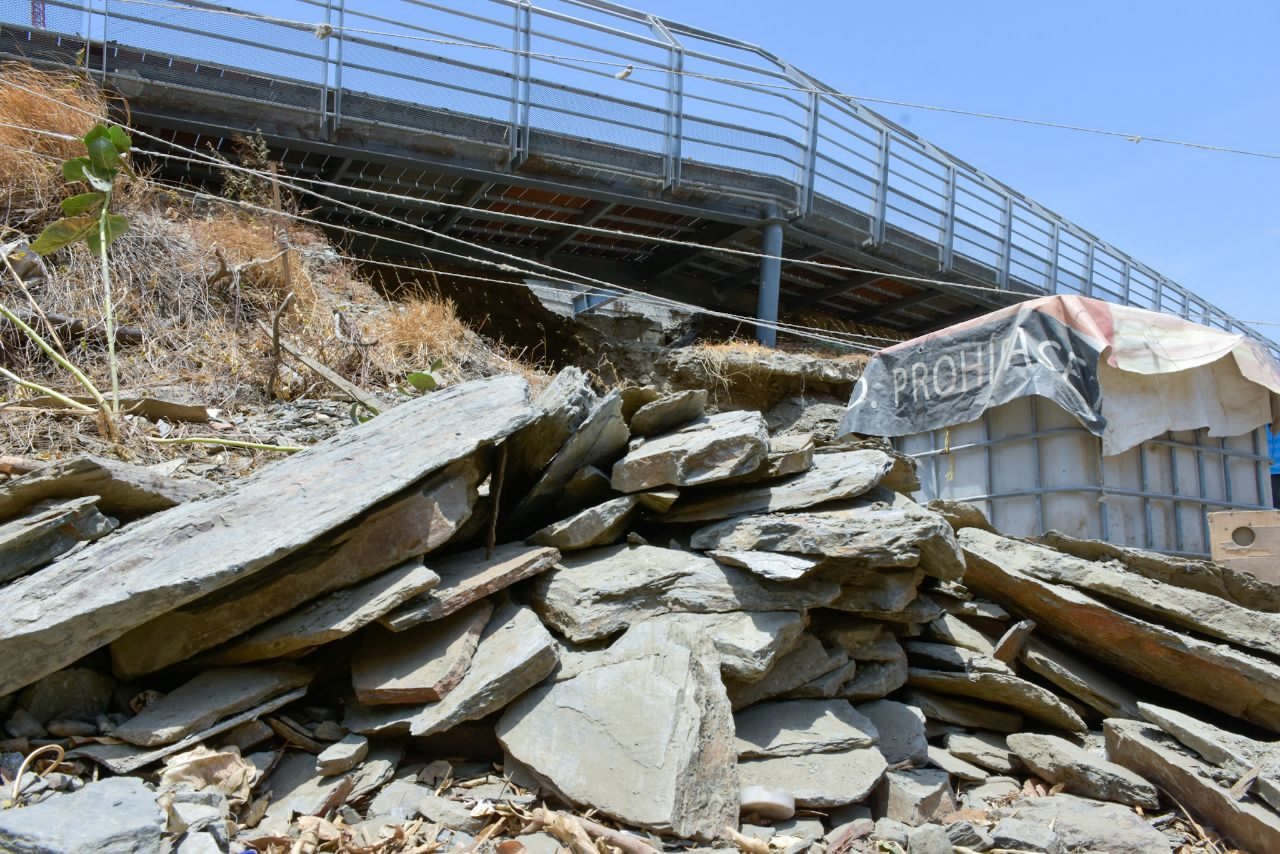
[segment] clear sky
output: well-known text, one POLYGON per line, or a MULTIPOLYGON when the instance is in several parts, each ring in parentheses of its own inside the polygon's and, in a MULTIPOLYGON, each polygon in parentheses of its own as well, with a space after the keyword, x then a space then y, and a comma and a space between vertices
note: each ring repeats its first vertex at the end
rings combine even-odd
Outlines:
MULTIPOLYGON (((760 45, 840 91, 1280 153, 1280 3, 1275 0, 1074 0, 1068 3, 1009 0, 632 0, 628 5, 760 45)), ((1280 321, 1280 162, 874 105, 869 106, 1072 220, 1240 318, 1280 321)), ((1259 328, 1271 337, 1280 337, 1280 326, 1259 328)))

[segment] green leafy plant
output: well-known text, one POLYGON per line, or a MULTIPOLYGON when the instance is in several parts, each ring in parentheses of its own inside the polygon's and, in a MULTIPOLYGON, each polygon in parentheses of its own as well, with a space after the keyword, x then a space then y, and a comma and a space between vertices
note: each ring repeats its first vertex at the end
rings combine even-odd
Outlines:
POLYGON ((405 378, 410 387, 420 394, 436 390, 444 383, 438 373, 443 365, 442 359, 437 358, 432 361, 427 371, 417 371, 408 373, 405 378))
MULTIPOLYGON (((116 180, 121 172, 133 174, 126 161, 132 144, 130 138, 120 127, 98 124, 83 137, 87 154, 64 162, 62 166, 63 176, 69 183, 86 183, 91 190, 69 197, 61 202, 62 218, 46 227, 30 248, 42 256, 82 241, 99 257, 104 301, 104 317, 112 391, 111 416, 119 415, 119 387, 118 366, 115 350, 115 320, 108 251, 109 245, 130 228, 127 218, 110 211, 116 180)), ((99 402, 103 398, 94 387, 90 391, 99 402)), ((87 382, 78 371, 73 371, 83 384, 87 382)))

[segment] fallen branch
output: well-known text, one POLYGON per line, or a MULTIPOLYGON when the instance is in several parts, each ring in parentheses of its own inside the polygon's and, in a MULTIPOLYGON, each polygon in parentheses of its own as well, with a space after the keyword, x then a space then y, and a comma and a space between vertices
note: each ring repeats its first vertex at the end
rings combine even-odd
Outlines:
POLYGON ((271 355, 271 365, 267 388, 267 396, 269 400, 275 400, 275 385, 278 375, 280 363, 280 325, 284 314, 295 298, 294 292, 290 291, 274 314, 271 331, 272 346, 271 355))
MULTIPOLYGON (((331 369, 293 345, 287 339, 279 338, 280 347, 313 372, 358 403, 376 415, 382 411, 384 404, 374 396, 342 377, 331 369)), ((268 327, 260 322, 259 325, 265 335, 271 337, 272 333, 268 327)))
POLYGON ((571 816, 541 808, 534 811, 531 817, 532 823, 545 828, 569 847, 576 854, 585 847, 583 854, 595 854, 595 846, 583 840, 579 834, 583 833, 590 838, 602 841, 606 844, 617 848, 626 854, 656 854, 656 849, 646 842, 633 836, 619 832, 586 818, 571 816))
MULTIPOLYGON (((105 332, 92 322, 57 313, 47 312, 23 312, 15 310, 15 314, 29 322, 34 319, 42 320, 51 331, 60 330, 71 337, 91 337, 105 342, 105 332)), ((120 326, 115 329, 117 342, 139 343, 144 340, 145 334, 143 328, 132 326, 120 326)))
POLYGON ((211 436, 193 436, 169 438, 147 437, 147 440, 155 444, 206 444, 253 450, 275 451, 287 453, 295 453, 306 449, 301 446, 293 446, 275 445, 220 438, 211 436))

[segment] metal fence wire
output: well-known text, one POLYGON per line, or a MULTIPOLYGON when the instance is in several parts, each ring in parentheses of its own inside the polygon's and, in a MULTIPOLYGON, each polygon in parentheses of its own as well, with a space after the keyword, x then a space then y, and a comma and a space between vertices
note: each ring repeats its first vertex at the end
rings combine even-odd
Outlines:
POLYGON ((0 0, 0 26, 42 29, 92 42, 85 59, 90 70, 106 73, 114 45, 322 88, 315 107, 320 126, 343 124, 343 91, 392 100, 406 113, 447 111, 502 124, 513 167, 529 156, 539 131, 648 155, 619 166, 616 158, 591 159, 592 145, 582 148, 583 167, 603 175, 627 167, 663 188, 725 193, 724 186, 698 186, 687 174, 695 163, 702 182, 718 168, 758 175, 751 200, 776 206, 788 217, 806 217, 820 207, 823 217, 867 231, 872 240, 918 256, 923 267, 1027 294, 1081 294, 1168 313, 1255 339, 1276 354, 1280 348, 1256 330, 1073 223, 811 77, 762 48, 601 0, 477 0, 438 3, 416 0, 243 0, 218 5, 192 0, 0 0))

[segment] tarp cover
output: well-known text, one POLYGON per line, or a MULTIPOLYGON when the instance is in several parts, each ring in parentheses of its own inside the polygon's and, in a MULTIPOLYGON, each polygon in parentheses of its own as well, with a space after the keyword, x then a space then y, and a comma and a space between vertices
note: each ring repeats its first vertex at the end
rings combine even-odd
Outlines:
POLYGON ((1052 296, 1020 303, 880 351, 869 362, 853 393, 839 432, 893 437, 911 435, 975 421, 988 409, 1031 394, 1050 399, 1075 416, 1086 429, 1102 438, 1104 455, 1116 454, 1167 431, 1208 428, 1210 436, 1241 436, 1280 417, 1280 364, 1256 341, 1168 315, 1077 296, 1052 296))

